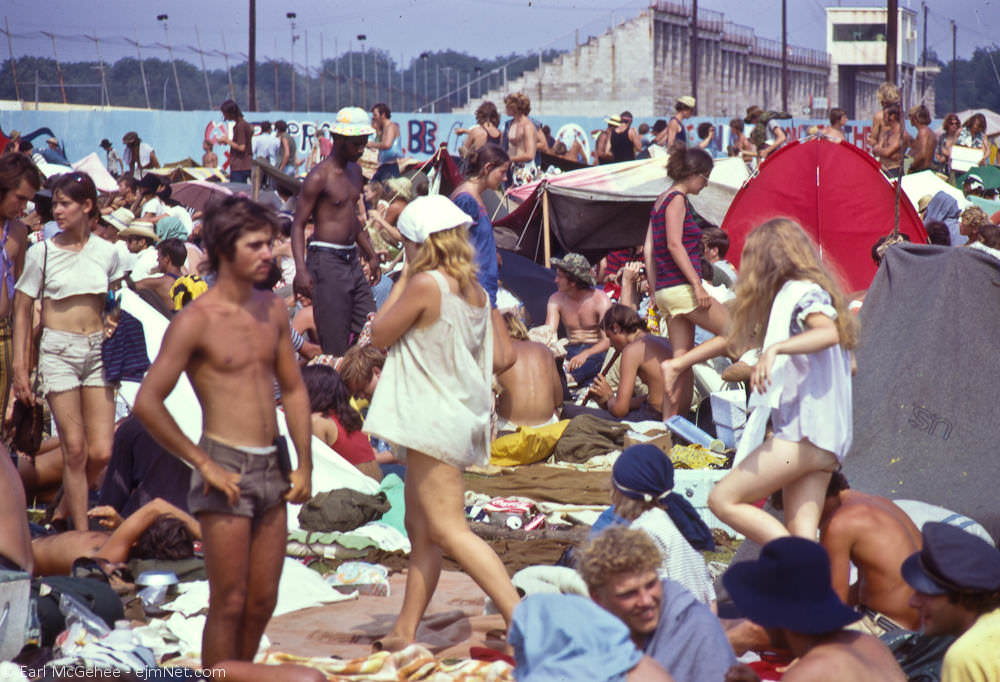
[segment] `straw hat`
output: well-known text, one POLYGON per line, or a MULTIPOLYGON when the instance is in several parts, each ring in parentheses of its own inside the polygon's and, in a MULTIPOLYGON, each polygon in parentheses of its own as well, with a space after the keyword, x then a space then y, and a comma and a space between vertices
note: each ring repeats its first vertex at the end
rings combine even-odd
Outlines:
POLYGON ((696 101, 695 97, 688 95, 677 98, 676 103, 683 105, 689 108, 694 109, 696 105, 696 101))
POLYGON ((150 239, 155 243, 159 241, 156 233, 153 224, 145 221, 134 220, 127 228, 119 232, 119 237, 125 239, 132 237, 141 237, 150 239))
POLYGON ((622 120, 619 115, 612 115, 605 119, 605 123, 610 126, 614 126, 616 127, 622 125, 622 120))
POLYGON ((116 229, 120 232, 128 229, 135 219, 134 214, 128 209, 123 207, 114 210, 109 214, 102 217, 103 222, 116 229))

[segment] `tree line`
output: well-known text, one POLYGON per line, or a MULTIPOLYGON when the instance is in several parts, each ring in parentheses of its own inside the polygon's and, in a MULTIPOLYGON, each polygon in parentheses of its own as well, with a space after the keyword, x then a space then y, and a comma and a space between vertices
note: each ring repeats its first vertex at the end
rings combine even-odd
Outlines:
MULTIPOLYGON (((343 106, 358 105, 367 109, 380 100, 398 111, 416 111, 422 107, 429 112, 432 101, 438 100, 434 108, 439 112, 464 105, 468 97, 475 100, 489 90, 503 86, 504 66, 509 80, 537 67, 539 55, 508 54, 486 60, 451 50, 424 53, 404 68, 385 51, 372 49, 364 52, 354 51, 324 61, 321 67, 311 66, 308 79, 303 65, 297 62, 294 75, 288 61, 256 62, 256 108, 260 111, 335 111, 343 106)), ((24 56, 12 63, 6 59, 0 71, 0 99, 15 100, 18 90, 23 101, 61 102, 73 104, 103 105, 106 91, 110 105, 145 108, 148 100, 153 109, 179 110, 181 106, 174 77, 175 64, 184 110, 204 110, 218 107, 220 102, 230 97, 248 111, 248 62, 233 63, 230 68, 205 70, 187 61, 144 58, 140 67, 139 59, 126 57, 104 65, 104 89, 98 61, 64 62, 58 65, 53 58, 24 56), (16 69, 18 89, 13 81, 16 69)), ((544 62, 553 60, 560 52, 551 49, 541 55, 544 62)))
MULTIPOLYGON (((307 80, 303 66, 297 63, 294 76, 288 62, 258 62, 256 72, 257 111, 333 111, 351 104, 369 108, 378 101, 387 102, 394 111, 430 110, 430 101, 451 92, 447 100, 438 101, 433 108, 440 113, 479 99, 486 91, 503 86, 503 67, 509 80, 538 67, 539 54, 511 54, 483 60, 454 50, 425 52, 404 68, 385 51, 372 49, 365 52, 353 51, 324 61, 321 68, 313 67, 307 80)), ((156 58, 137 59, 128 57, 104 65, 105 90, 97 61, 57 63, 52 58, 24 56, 14 61, 21 100, 30 101, 62 102, 64 90, 68 104, 104 105, 104 91, 112 106, 147 107, 146 92, 152 109, 180 109, 172 62, 156 58)), ((229 70, 214 68, 205 72, 186 60, 175 61, 184 110, 214 109, 223 99, 232 98, 248 111, 248 62, 234 63, 229 70)), ((1000 112, 1000 49, 976 48, 971 58, 955 61, 956 109, 985 108, 1000 112)), ((941 117, 952 110, 952 64, 929 52, 927 61, 942 68, 935 78, 936 116, 941 117)), ((8 58, 0 70, 0 99, 16 99, 12 62, 8 58)), ((560 54, 556 49, 543 52, 542 61, 550 62, 560 54)))

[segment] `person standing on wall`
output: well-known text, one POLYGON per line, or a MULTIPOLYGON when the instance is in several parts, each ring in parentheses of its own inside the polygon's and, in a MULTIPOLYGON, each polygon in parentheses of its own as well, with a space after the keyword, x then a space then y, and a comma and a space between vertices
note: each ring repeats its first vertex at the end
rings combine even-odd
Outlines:
POLYGON ((125 147, 123 154, 122 161, 127 173, 138 179, 142 177, 146 169, 159 168, 160 164, 153 148, 147 143, 143 142, 136 132, 130 131, 123 136, 122 140, 125 147))
POLYGON ((224 133, 218 140, 220 144, 228 144, 230 148, 230 181, 244 183, 249 182, 252 163, 252 145, 253 131, 250 125, 244 118, 241 111, 234 100, 226 100, 219 106, 225 120, 235 122, 231 138, 224 133))
POLYGON ((372 126, 376 131, 377 139, 367 143, 367 147, 377 149, 379 166, 372 178, 372 182, 382 182, 394 177, 399 177, 399 169, 398 160, 402 157, 401 138, 399 125, 391 120, 391 111, 385 103, 376 103, 372 109, 372 126))
POLYGON ((635 159, 636 153, 642 149, 642 143, 638 133, 632 126, 633 117, 630 111, 624 111, 619 117, 621 124, 611 131, 610 136, 611 151, 615 162, 630 161, 635 159))
POLYGON ((285 173, 293 177, 297 174, 297 169, 300 164, 297 160, 296 140, 288 133, 287 124, 284 120, 278 119, 273 125, 280 143, 279 151, 280 161, 278 167, 285 173))

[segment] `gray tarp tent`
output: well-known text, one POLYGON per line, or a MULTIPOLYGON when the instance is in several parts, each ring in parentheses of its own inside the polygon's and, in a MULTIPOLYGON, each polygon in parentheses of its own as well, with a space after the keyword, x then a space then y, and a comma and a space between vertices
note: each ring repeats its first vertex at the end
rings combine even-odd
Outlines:
POLYGON ((889 249, 866 297, 861 315, 861 341, 856 350, 858 369, 853 385, 854 443, 843 468, 853 488, 889 497, 922 500, 958 511, 980 522, 995 538, 1000 536, 1000 469, 997 395, 1000 382, 1000 259, 975 249, 903 244, 889 249))

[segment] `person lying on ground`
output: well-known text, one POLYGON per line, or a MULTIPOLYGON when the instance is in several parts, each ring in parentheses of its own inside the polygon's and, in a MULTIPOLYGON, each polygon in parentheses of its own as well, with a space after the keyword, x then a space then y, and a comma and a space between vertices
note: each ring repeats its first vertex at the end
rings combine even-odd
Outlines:
POLYGON ((34 559, 35 575, 69 575, 77 558, 92 558, 105 561, 113 565, 121 564, 132 558, 152 558, 166 560, 184 559, 193 556, 193 541, 201 539, 201 525, 189 514, 158 497, 124 519, 110 506, 93 507, 88 512, 88 517, 99 521, 106 531, 73 530, 35 538, 30 542, 34 559))
POLYGON ((635 646, 658 663, 679 682, 700 682, 704 680, 722 680, 726 671, 737 662, 719 621, 706 605, 698 601, 690 591, 678 582, 658 575, 661 560, 660 549, 644 531, 613 526, 600 533, 579 551, 577 567, 594 602, 624 623, 635 646))
POLYGON ((591 386, 590 393, 607 414, 607 418, 634 421, 649 419, 661 420, 664 389, 661 363, 671 358, 673 353, 669 340, 648 333, 642 320, 634 309, 620 304, 614 304, 607 310, 601 320, 601 328, 615 350, 621 352, 620 378, 617 390, 613 389, 602 375, 596 375, 591 386), (633 395, 636 376, 649 388, 646 398, 633 395))
POLYGON ((561 259, 555 258, 551 261, 556 272, 555 279, 557 291, 548 298, 545 324, 556 331, 562 322, 569 343, 566 347, 566 368, 579 385, 587 384, 601 369, 604 355, 611 344, 600 328, 600 320, 611 304, 606 294, 595 288, 595 282, 589 262, 580 254, 571 253, 561 259))
POLYGON ((312 429, 313 434, 325 443, 364 474, 378 481, 382 480, 382 473, 378 466, 375 454, 367 435, 360 430, 363 424, 361 416, 350 403, 350 393, 336 370, 326 365, 312 365, 302 368, 302 376, 309 394, 312 429))
POLYGON ((909 603, 919 611, 922 634, 933 636, 958 636, 957 640, 946 650, 941 670, 941 682, 983 681, 994 682, 1000 679, 1000 658, 997 654, 1000 637, 1000 552, 984 540, 952 525, 936 522, 925 523, 922 531, 923 547, 903 561, 901 570, 903 577, 915 592, 909 603))
POLYGON ((532 595, 515 609, 509 636, 516 662, 517 680, 524 682, 539 682, 551 680, 587 680, 593 682, 673 682, 674 678, 653 658, 642 652, 630 638, 628 628, 618 619, 587 598, 573 594, 543 594, 532 595))
POLYGON ((500 430, 514 430, 518 426, 537 426, 550 423, 557 418, 562 405, 563 393, 555 359, 547 346, 541 343, 529 341, 527 328, 515 314, 506 311, 503 316, 511 337, 515 358, 513 366, 498 374, 496 378, 502 389, 496 404, 496 412, 501 421, 500 430))
MULTIPOLYGON (((791 651, 797 658, 782 676, 784 682, 835 680, 839 682, 904 682, 906 678, 887 646, 875 636, 845 629, 862 616, 841 601, 831 586, 830 563, 826 551, 819 544, 801 537, 782 537, 765 544, 757 560, 732 564, 723 576, 723 583, 738 608, 749 619, 767 630, 772 642, 791 651)), ((759 678, 749 666, 739 663, 725 675, 726 682, 758 682, 759 678)))

